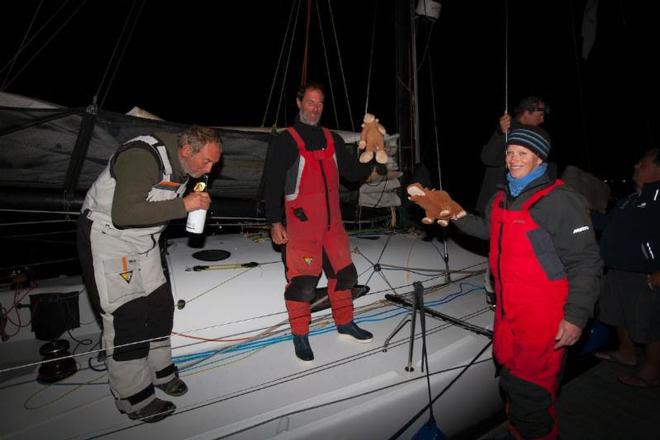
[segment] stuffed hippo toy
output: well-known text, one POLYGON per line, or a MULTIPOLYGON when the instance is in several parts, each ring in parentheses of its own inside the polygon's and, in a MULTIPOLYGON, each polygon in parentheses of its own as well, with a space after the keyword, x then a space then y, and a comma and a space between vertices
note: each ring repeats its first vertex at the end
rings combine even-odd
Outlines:
POLYGON ((417 204, 425 210, 425 216, 422 220, 423 223, 430 224, 436 222, 443 226, 447 226, 449 221, 460 218, 466 215, 465 210, 452 199, 447 192, 430 189, 424 187, 418 183, 413 183, 406 188, 409 195, 409 200, 417 204))
POLYGON ((358 159, 362 163, 369 163, 375 156, 377 163, 385 164, 388 158, 387 154, 384 150, 384 138, 386 131, 384 127, 380 124, 378 119, 372 114, 366 113, 363 119, 362 129, 358 146, 363 151, 358 159))

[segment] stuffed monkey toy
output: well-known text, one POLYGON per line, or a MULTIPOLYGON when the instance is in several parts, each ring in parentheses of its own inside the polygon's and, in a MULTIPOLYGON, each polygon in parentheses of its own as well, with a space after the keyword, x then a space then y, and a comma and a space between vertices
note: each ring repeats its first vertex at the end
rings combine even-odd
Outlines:
POLYGON ((362 163, 367 163, 371 161, 375 155, 376 161, 384 165, 387 161, 387 154, 384 150, 384 138, 386 131, 384 127, 380 124, 378 119, 372 114, 366 113, 363 119, 362 129, 358 146, 363 151, 358 159, 362 163))
POLYGON ((431 224, 436 221, 443 226, 447 226, 449 220, 454 220, 462 217, 466 215, 465 210, 452 199, 447 192, 430 189, 424 187, 418 183, 413 183, 406 188, 409 195, 409 200, 417 204, 425 210, 425 216, 421 221, 426 224, 431 224))

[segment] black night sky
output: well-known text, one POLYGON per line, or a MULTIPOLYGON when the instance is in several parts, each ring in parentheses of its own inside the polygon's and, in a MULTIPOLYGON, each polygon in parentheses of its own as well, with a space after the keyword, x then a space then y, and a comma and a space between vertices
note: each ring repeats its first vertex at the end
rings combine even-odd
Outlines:
MULTIPOLYGON (((532 94, 545 98, 552 108, 545 125, 553 137, 553 159, 561 167, 574 164, 602 178, 628 177, 643 148, 658 143, 658 72, 657 30, 649 1, 599 1, 596 40, 587 61, 582 59, 581 25, 586 0, 504 0, 484 1, 444 0, 438 21, 418 20, 419 101, 422 160, 434 171, 436 167, 435 131, 438 135, 444 186, 468 206, 474 202, 483 173, 478 153, 491 134, 504 107, 507 90, 511 110, 519 98, 532 94), (508 19, 508 47, 505 31, 508 19)), ((73 107, 88 106, 99 88, 114 50, 122 62, 109 68, 99 97, 105 110, 126 112, 136 105, 170 121, 222 126, 261 126, 291 11, 294 0, 201 2, 172 0, 52 1, 23 0, 3 3, 4 24, 0 29, 0 80, 5 91, 73 107), (128 39, 116 43, 124 27, 134 29, 128 39), (14 65, 10 62, 23 40, 28 42, 14 65)), ((336 27, 353 122, 358 127, 369 96, 369 111, 376 114, 391 133, 395 131, 395 89, 394 0, 339 0, 331 2, 333 22, 327 2, 316 0, 311 13, 307 76, 328 83, 323 44, 327 47, 339 123, 335 121, 333 106, 327 102, 323 123, 331 128, 351 129, 331 26, 336 27), (371 77, 369 63, 375 22, 375 39, 371 77), (319 35, 319 14, 324 38, 319 35)), ((290 122, 295 113, 293 94, 301 78, 307 2, 302 2, 278 125, 290 122)), ((265 126, 272 126, 282 83, 282 60, 265 126)))

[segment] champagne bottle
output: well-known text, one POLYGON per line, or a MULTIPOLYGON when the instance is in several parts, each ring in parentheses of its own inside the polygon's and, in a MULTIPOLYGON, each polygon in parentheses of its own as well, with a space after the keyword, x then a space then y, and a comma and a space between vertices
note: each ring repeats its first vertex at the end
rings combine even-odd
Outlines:
MULTIPOLYGON (((203 233, 204 229, 207 211, 206 209, 199 209, 189 212, 188 215, 186 225, 186 231, 191 232, 189 233, 199 234, 203 233)), ((194 192, 206 191, 208 176, 204 175, 195 185, 193 189, 194 192)))

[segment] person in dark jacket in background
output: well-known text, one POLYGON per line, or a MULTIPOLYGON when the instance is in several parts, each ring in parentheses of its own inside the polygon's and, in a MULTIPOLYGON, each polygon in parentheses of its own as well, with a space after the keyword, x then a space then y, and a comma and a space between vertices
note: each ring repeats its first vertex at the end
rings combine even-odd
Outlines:
POLYGON ((599 319, 603 322, 616 327, 619 340, 618 349, 610 352, 598 352, 593 354, 598 358, 630 366, 637 365, 635 343, 644 344, 644 361, 636 374, 618 377, 620 381, 627 385, 644 388, 660 386, 660 150, 655 148, 647 151, 634 168, 633 179, 637 187, 635 192, 617 204, 610 214, 601 239, 601 250, 606 268, 605 281, 599 304, 599 319))
POLYGON ((296 356, 306 363, 315 359, 308 338, 311 316, 311 303, 314 298, 316 285, 323 269, 328 280, 328 296, 338 333, 357 342, 369 342, 374 338, 371 333, 357 326, 353 319, 352 289, 357 282, 357 271, 352 262, 348 236, 342 222, 339 194, 339 176, 351 181, 356 181, 366 178, 373 168, 373 164, 360 164, 349 154, 341 137, 319 125, 325 97, 324 89, 320 84, 311 82, 301 87, 295 100, 300 111, 293 126, 276 136, 271 143, 265 167, 265 207, 267 220, 271 225, 272 242, 282 246, 285 261, 287 284, 284 293, 296 356))
POLYGON ((506 112, 499 118, 499 126, 494 132, 488 142, 483 147, 481 153, 481 162, 486 166, 481 188, 475 208, 476 212, 482 216, 485 211, 487 202, 497 190, 498 185, 505 184, 506 169, 505 165, 506 135, 510 130, 521 128, 525 126, 538 126, 543 125, 548 108, 543 100, 533 95, 522 99, 514 109, 514 119, 506 112))
POLYGON ((559 433, 555 404, 567 347, 576 343, 592 313, 598 294, 602 264, 592 228, 586 201, 581 195, 549 175, 546 161, 550 148, 549 136, 541 127, 527 127, 511 130, 506 147, 507 184, 500 188, 487 204, 484 217, 470 215, 454 220, 454 224, 467 234, 490 240, 489 265, 494 278, 497 301, 494 328, 494 356, 500 367, 500 384, 505 394, 509 436, 518 439, 556 439, 559 433))

